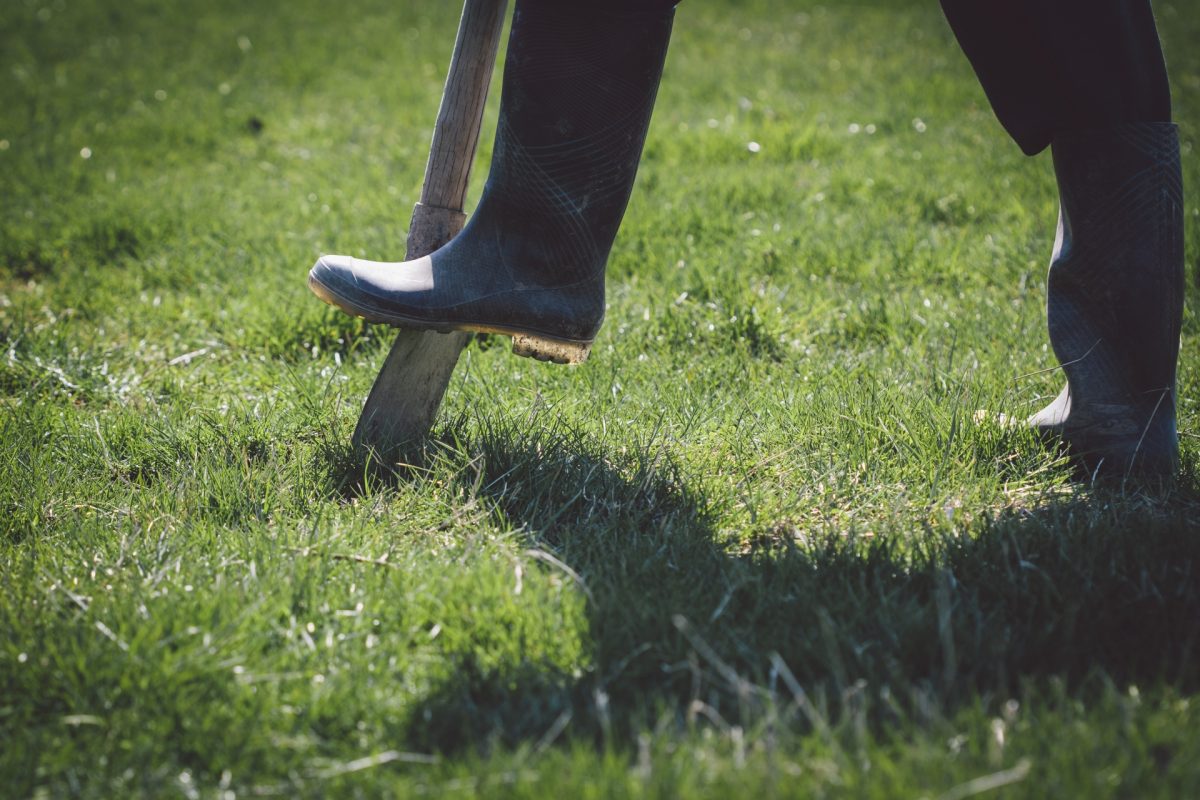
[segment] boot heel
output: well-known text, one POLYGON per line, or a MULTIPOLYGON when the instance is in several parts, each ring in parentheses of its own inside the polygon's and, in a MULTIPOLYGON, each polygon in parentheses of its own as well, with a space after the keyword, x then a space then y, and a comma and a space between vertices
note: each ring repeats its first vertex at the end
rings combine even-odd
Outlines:
POLYGON ((514 334, 512 338, 512 352, 517 355, 562 364, 580 364, 588 359, 592 342, 575 342, 523 334, 514 334))

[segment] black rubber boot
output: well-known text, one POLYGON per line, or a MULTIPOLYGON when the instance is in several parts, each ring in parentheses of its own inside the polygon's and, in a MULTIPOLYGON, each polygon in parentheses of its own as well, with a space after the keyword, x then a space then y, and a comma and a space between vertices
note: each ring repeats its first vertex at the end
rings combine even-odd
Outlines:
POLYGON ((1058 233, 1048 279, 1048 317, 1050 341, 1066 375, 1067 385, 1057 399, 1029 420, 1038 430, 1061 437, 1079 466, 1090 476, 1164 476, 1174 471, 1178 456, 1175 404, 1176 371, 1183 304, 1183 208, 1177 128, 1172 123, 1133 123, 1102 130, 1058 136, 1051 145, 1061 201, 1058 233))
POLYGON ((491 168, 481 200, 462 233, 428 257, 406 262, 371 262, 340 256, 323 256, 310 271, 309 286, 323 300, 369 320, 418 329, 490 332, 514 336, 514 353, 561 362, 584 361, 605 314, 604 268, 631 192, 667 50, 674 4, 654 1, 577 3, 562 0, 517 0, 503 78, 498 127, 491 168))

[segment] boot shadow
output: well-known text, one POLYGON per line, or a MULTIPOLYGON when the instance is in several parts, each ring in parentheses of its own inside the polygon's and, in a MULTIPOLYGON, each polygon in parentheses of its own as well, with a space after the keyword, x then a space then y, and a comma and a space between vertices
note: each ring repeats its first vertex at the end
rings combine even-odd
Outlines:
POLYGON ((636 732, 668 720, 686 726, 700 707, 709 718, 750 725, 769 707, 791 704, 790 686, 802 686, 817 713, 834 722, 852 711, 879 727, 904 714, 945 714, 982 696, 1003 699, 1052 679, 1083 691, 1093 681, 1200 687, 1200 496, 1192 484, 1163 495, 1114 494, 1098 488, 1088 496, 1046 500, 1033 507, 1005 510, 956 535, 867 535, 768 528, 748 542, 724 534, 706 496, 691 485, 662 442, 623 448, 596 443, 569 429, 493 427, 460 444, 482 465, 470 479, 475 490, 527 536, 528 552, 543 552, 577 578, 586 597, 589 668, 581 676, 527 661, 499 671, 482 671, 465 651, 452 676, 427 694, 398 734, 412 747, 440 752, 537 745, 566 726, 568 737, 632 744, 636 732))

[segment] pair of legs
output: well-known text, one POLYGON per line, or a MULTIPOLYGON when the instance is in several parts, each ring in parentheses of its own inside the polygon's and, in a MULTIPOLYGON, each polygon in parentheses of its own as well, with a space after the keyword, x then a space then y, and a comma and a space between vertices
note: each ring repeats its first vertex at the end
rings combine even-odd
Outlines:
MULTIPOLYGON (((1050 338, 1068 383, 1057 400, 1030 420, 1034 426, 1062 437, 1089 471, 1166 473, 1176 460, 1174 383, 1182 305, 1182 206, 1176 132, 1171 123, 1167 78, 1148 0, 942 0, 944 11, 1003 125, 1029 155, 1051 146, 1061 195, 1059 230, 1050 272, 1048 307, 1050 338)), ((550 0, 517 0, 509 45, 492 166, 481 201, 464 231, 445 247, 417 261, 389 263, 323 256, 310 272, 310 284, 321 298, 370 320, 433 330, 472 330, 521 335, 525 355, 582 362, 603 320, 605 264, 631 191, 669 41, 674 1, 618 0, 581 4, 550 0)))

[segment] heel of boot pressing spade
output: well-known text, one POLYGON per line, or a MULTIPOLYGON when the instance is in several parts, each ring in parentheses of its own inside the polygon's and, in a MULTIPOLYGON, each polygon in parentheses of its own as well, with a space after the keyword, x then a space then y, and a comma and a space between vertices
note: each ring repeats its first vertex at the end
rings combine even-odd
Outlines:
POLYGON ((512 339, 512 351, 515 355, 533 358, 538 360, 562 364, 580 364, 586 361, 590 353, 592 342, 580 342, 550 338, 528 334, 513 334, 512 339))

